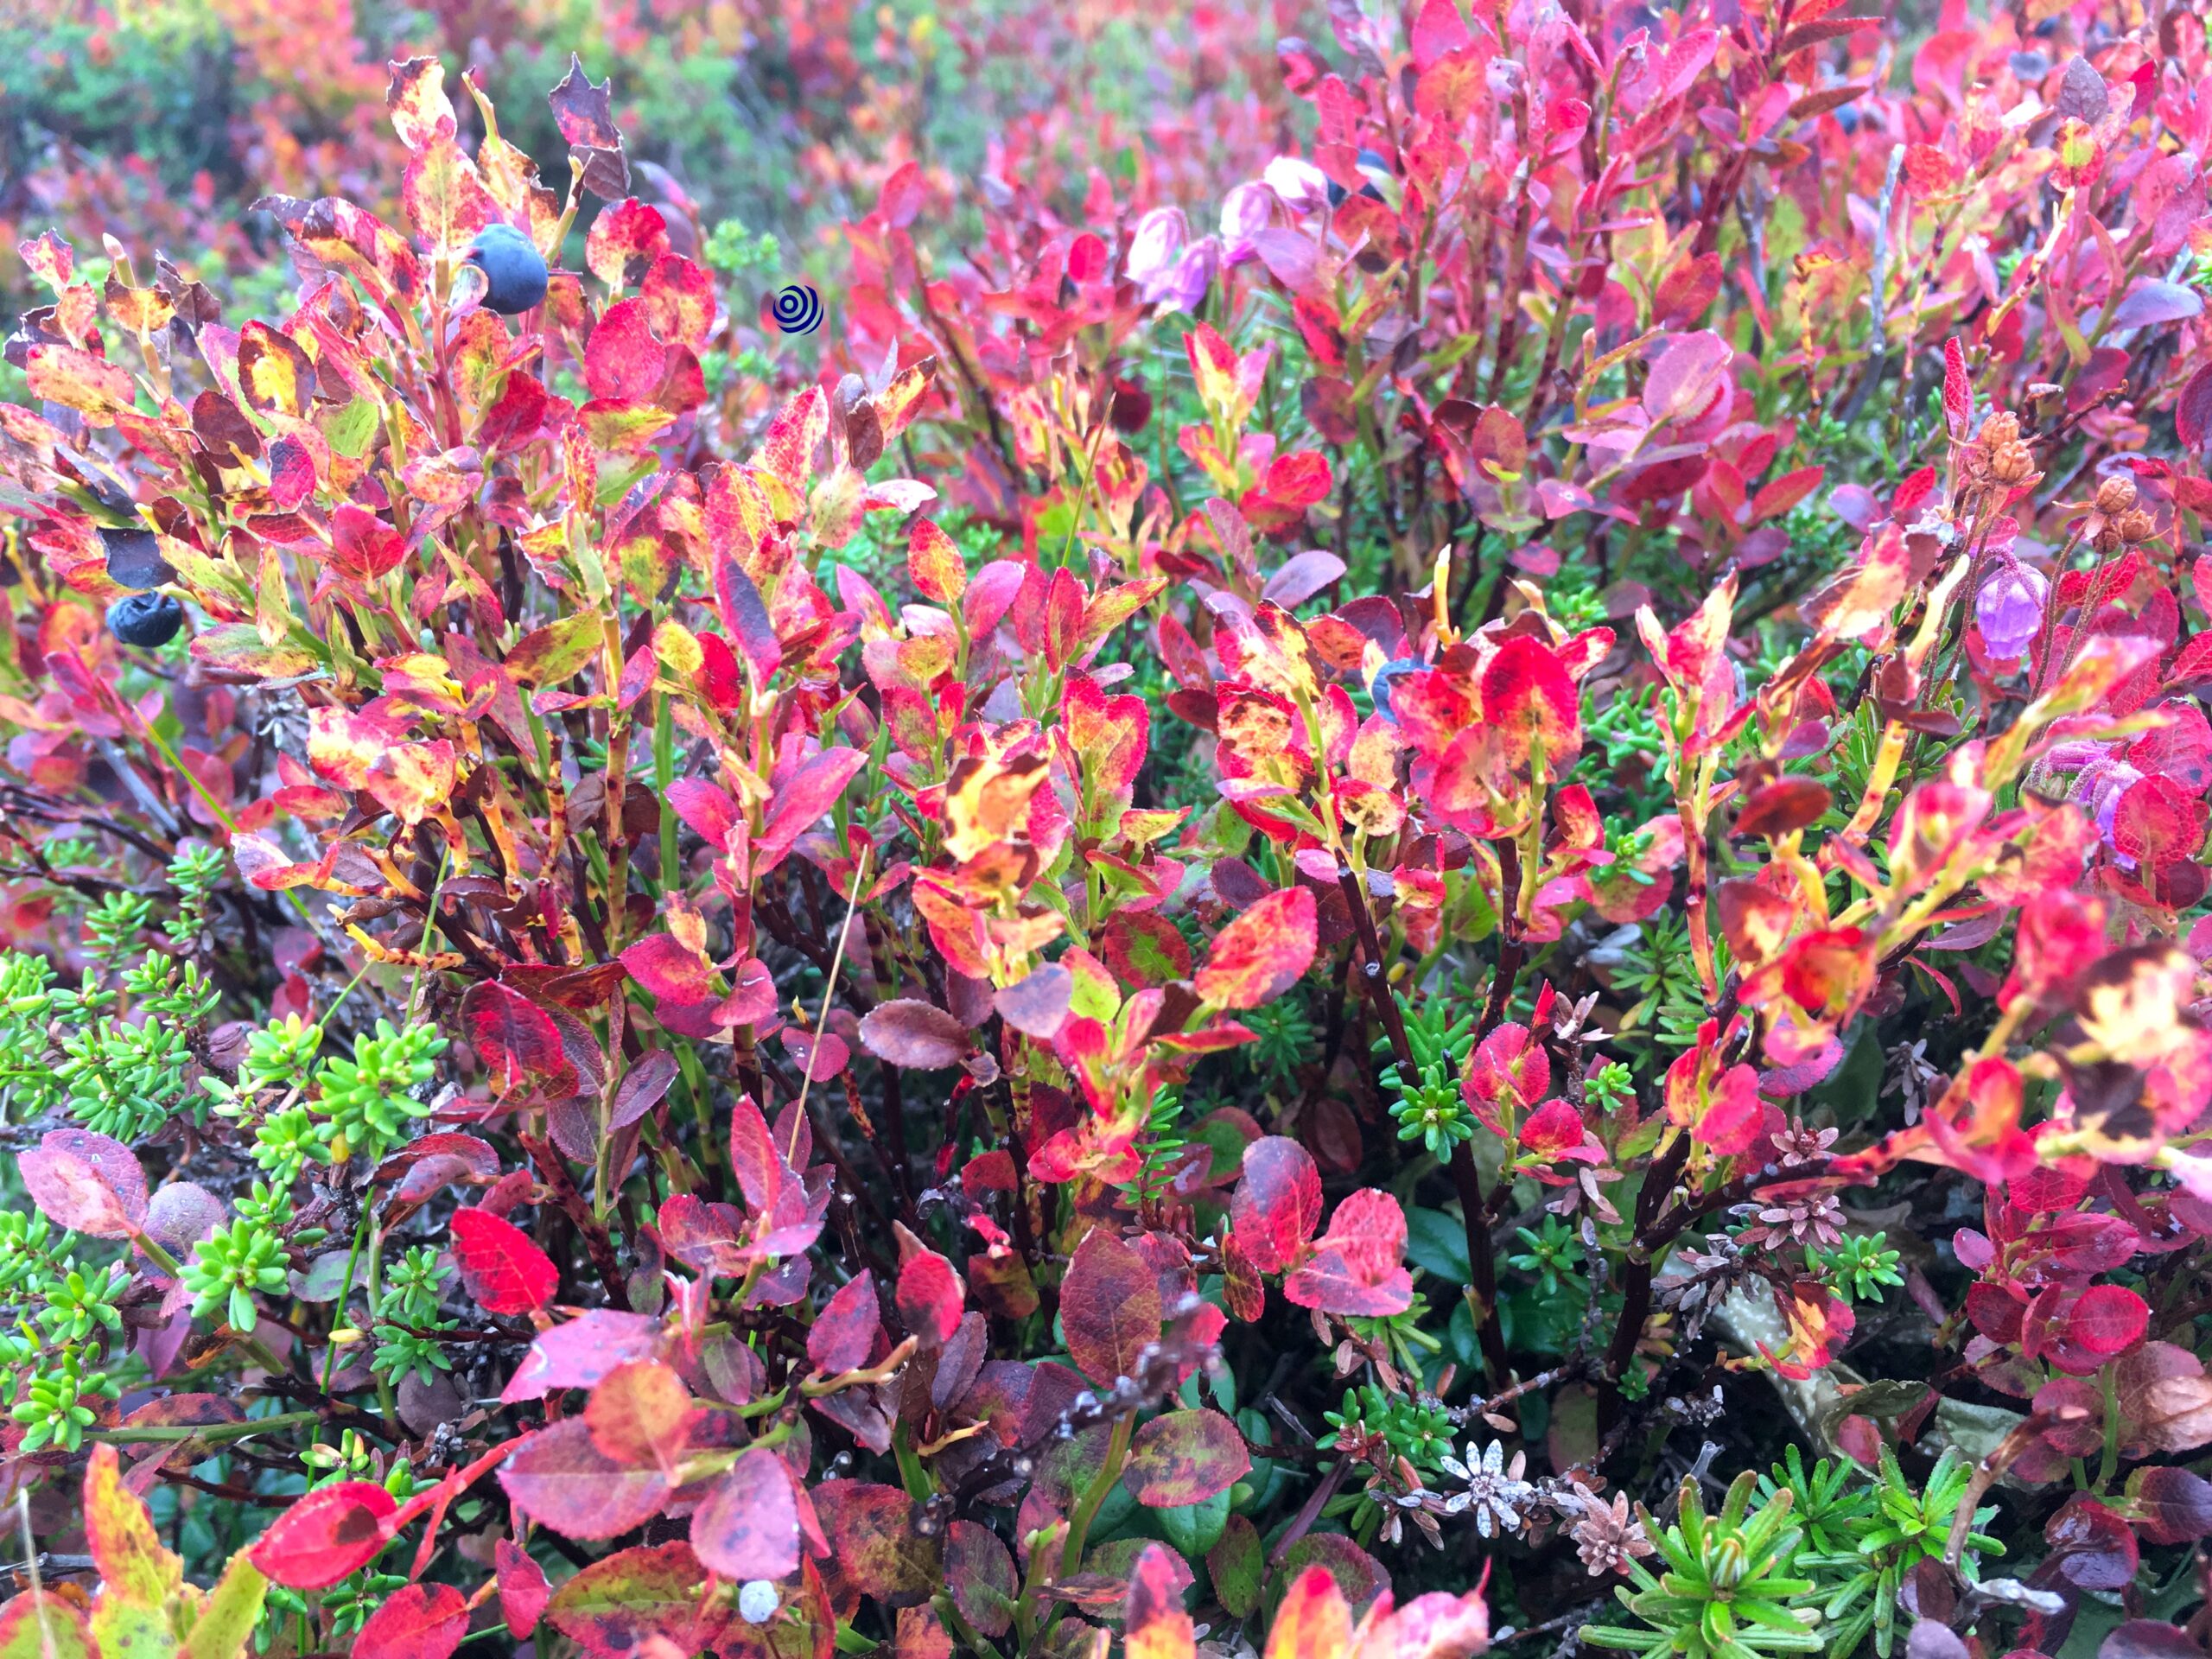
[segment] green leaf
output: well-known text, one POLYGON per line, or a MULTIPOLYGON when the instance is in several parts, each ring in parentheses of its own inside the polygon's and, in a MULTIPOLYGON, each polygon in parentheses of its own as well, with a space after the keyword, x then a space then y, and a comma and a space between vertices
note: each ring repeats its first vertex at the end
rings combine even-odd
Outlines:
POLYGON ((1442 1211, 1414 1207, 1408 1210, 1408 1258, 1433 1277, 1452 1286, 1466 1286, 1472 1279, 1465 1227, 1460 1220, 1442 1211))
POLYGON ((243 1552, 233 1557, 207 1599, 177 1659, 238 1659, 245 1651, 261 1615, 268 1581, 243 1552))
MULTIPOLYGON (((1205 1555, 1215 1592, 1224 1608, 1237 1619, 1248 1617, 1259 1605, 1266 1572, 1265 1554, 1257 1529, 1250 1520, 1242 1515, 1230 1517, 1205 1555)), ((1163 1518, 1170 1512, 1161 1511, 1163 1518)))
POLYGON ((35 1591, 14 1598, 0 1609, 0 1659, 97 1659, 99 1654, 81 1611, 48 1592, 35 1591))
POLYGON ((1221 1538, 1230 1516, 1231 1492, 1226 1488, 1206 1499, 1192 1504, 1160 1508, 1154 1511, 1166 1541, 1187 1557, 1207 1553, 1221 1538))

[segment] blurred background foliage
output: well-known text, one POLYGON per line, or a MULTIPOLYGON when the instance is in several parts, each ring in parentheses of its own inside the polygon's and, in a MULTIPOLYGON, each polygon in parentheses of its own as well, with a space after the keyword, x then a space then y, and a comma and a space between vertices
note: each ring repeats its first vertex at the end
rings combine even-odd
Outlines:
POLYGON ((1143 173, 1153 199, 1209 198, 1256 139, 1292 137, 1294 103, 1281 93, 1273 48, 1281 34, 1327 32, 1321 8, 1296 0, 442 0, 427 6, 359 0, 18 0, 0 6, 0 309, 11 320, 29 294, 15 244, 51 226, 84 248, 113 231, 142 261, 157 248, 229 302, 264 302, 246 287, 286 281, 275 226, 249 204, 264 192, 389 202, 403 159, 384 115, 386 60, 429 51, 456 71, 473 67, 501 110, 502 131, 560 181, 563 150, 543 99, 575 51, 594 81, 609 79, 633 160, 645 163, 639 193, 683 211, 702 242, 722 226, 722 251, 776 237, 785 265, 827 270, 837 225, 865 212, 892 169, 914 160, 957 210, 937 221, 947 242, 974 236, 994 194, 1046 175, 1077 200, 1094 168, 1122 194, 1143 173))

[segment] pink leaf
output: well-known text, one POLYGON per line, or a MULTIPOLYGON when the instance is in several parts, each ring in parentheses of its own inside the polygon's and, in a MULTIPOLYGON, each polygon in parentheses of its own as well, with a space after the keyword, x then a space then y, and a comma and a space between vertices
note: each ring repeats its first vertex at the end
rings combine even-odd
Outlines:
POLYGON ((50 1220, 69 1230, 102 1238, 124 1238, 138 1231, 149 1209, 144 1173, 129 1147, 109 1137, 82 1129, 62 1129, 46 1134, 38 1147, 21 1153, 17 1164, 25 1185, 41 1211, 50 1220))

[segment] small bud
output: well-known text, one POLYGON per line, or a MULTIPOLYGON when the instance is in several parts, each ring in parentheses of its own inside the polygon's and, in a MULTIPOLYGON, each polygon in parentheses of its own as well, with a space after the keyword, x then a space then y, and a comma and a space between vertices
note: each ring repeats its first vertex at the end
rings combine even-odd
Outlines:
POLYGON ((2095 498, 2095 508, 2100 512, 2111 517, 2121 514, 2134 506, 2137 498, 2137 487, 2132 480, 2120 476, 2107 477, 2100 485, 2095 498))
POLYGON ((2130 508, 2118 517, 2115 526, 2123 542, 2132 545, 2148 540, 2155 532, 2157 522, 2149 512, 2139 506, 2130 508))

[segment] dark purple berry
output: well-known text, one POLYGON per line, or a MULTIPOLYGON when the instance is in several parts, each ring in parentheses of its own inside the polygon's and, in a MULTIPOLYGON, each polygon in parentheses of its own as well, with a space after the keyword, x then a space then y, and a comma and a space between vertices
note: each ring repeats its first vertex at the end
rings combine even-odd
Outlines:
POLYGON ((544 260, 530 238, 509 225, 495 224, 488 226, 474 240, 463 261, 483 272, 487 285, 481 302, 484 308, 509 316, 524 312, 542 302, 547 291, 548 270, 544 260))
POLYGON ((166 594, 132 593, 110 604, 105 617, 110 632, 123 644, 146 648, 161 647, 176 636, 184 620, 183 607, 177 599, 166 594))

